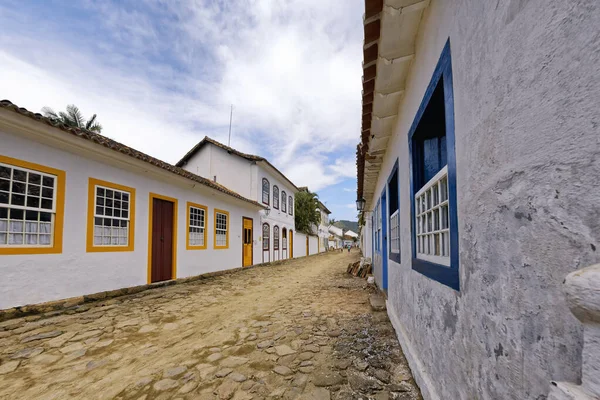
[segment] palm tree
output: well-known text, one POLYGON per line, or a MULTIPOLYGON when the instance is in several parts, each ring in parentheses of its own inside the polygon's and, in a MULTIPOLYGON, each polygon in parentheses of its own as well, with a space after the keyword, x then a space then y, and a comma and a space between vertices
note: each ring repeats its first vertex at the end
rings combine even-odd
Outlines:
POLYGON ((57 113, 50 107, 44 107, 42 110, 43 115, 54 122, 61 123, 70 127, 74 127, 94 132, 101 133, 102 127, 96 120, 97 115, 95 114, 88 120, 86 121, 78 107, 72 104, 66 106, 66 112, 61 111, 57 113))

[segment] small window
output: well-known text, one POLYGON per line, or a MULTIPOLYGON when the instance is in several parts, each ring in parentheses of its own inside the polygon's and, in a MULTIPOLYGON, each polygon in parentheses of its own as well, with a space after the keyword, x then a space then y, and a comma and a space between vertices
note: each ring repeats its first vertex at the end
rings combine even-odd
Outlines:
POLYGON ((214 249, 226 249, 229 247, 228 236, 229 231, 228 226, 229 214, 227 211, 219 210, 215 210, 215 226, 214 249))
POLYGON ((91 248, 88 247, 87 251, 95 251, 132 250, 133 241, 131 239, 131 227, 132 201, 134 189, 111 183, 90 178, 89 185, 94 194, 93 219, 93 242, 91 248))
POLYGON ((286 213, 286 210, 287 196, 285 191, 282 191, 281 199, 282 203, 282 212, 285 213, 286 213))
POLYGON ((274 250, 279 250, 279 228, 276 224, 273 229, 273 246, 274 250))
POLYGON ((0 163, 0 249, 9 247, 22 248, 32 247, 51 248, 53 244, 53 240, 57 210, 57 185, 58 177, 55 175, 3 163, 0 163))
POLYGON ((263 250, 269 250, 270 246, 270 227, 268 223, 264 223, 263 226, 263 232, 262 236, 263 244, 263 250))
POLYGON ((206 249, 207 236, 206 223, 207 208, 208 207, 189 202, 187 204, 188 215, 187 236, 187 250, 206 249))
POLYGON ((262 202, 267 205, 271 204, 270 203, 269 201, 270 193, 270 184, 268 180, 269 179, 263 178, 262 181, 262 202))
POLYGON ((398 163, 397 161, 388 180, 389 206, 389 215, 390 247, 389 251, 390 255, 390 259, 396 262, 400 263, 400 237, 399 198, 398 164, 398 163))
POLYGON ((289 205, 288 209, 289 215, 293 215, 294 205, 294 201, 291 195, 289 198, 289 205))
POLYGON ((279 209, 279 190, 278 186, 274 185, 273 188, 273 208, 275 209, 279 209))

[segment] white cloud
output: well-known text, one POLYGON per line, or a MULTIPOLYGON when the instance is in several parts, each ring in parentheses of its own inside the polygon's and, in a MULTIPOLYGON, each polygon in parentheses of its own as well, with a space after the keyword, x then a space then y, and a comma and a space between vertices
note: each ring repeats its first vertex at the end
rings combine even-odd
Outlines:
POLYGON ((104 127, 103 134, 169 162, 175 162, 205 134, 227 143, 230 103, 234 104, 233 146, 243 151, 266 156, 299 186, 307 185, 315 191, 355 176, 354 146, 359 139, 360 115, 362 16, 363 3, 359 0, 210 0, 189 0, 178 2, 155 0, 127 3, 97 2, 89 0, 83 11, 97 16, 93 22, 80 21, 76 38, 59 23, 44 16, 0 6, 0 23, 9 27, 0 33, 0 52, 1 96, 33 111, 39 111, 44 105, 60 109, 71 103, 77 104, 87 116, 95 112, 104 127))

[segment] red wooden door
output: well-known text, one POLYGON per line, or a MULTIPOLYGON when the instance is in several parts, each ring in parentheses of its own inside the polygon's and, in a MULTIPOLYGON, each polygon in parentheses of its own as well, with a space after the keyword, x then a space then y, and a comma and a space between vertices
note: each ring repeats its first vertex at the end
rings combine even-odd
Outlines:
POLYGON ((152 238, 152 255, 151 282, 158 282, 173 279, 172 275, 173 259, 173 214, 174 210, 172 202, 154 198, 153 201, 152 238))

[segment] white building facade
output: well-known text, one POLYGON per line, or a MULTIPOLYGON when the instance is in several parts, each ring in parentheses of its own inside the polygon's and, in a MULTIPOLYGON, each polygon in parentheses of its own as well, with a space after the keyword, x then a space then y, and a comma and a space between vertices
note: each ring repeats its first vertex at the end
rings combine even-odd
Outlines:
POLYGON ((556 0, 495 2, 465 1, 381 2, 366 0, 365 21, 362 139, 358 149, 358 197, 366 199, 362 251, 373 254, 376 283, 387 292, 387 310, 424 399, 545 399, 553 381, 581 382, 582 326, 572 317, 562 292, 564 278, 569 272, 600 262, 599 187, 596 182, 600 172, 600 81, 596 78, 600 55, 597 33, 600 22, 600 5, 586 0, 575 5, 556 0))
POLYGON ((0 274, 0 309, 55 300, 256 264, 262 262, 259 242, 244 243, 244 238, 258 236, 262 204, 240 195, 201 177, 143 154, 100 135, 53 126, 46 119, 4 101, 0 105, 0 274))
MULTIPOLYGON (((206 137, 187 154, 177 165, 191 172, 210 177, 216 182, 223 185, 241 195, 262 204, 269 211, 260 213, 260 230, 255 241, 254 245, 260 245, 260 262, 270 262, 284 259, 293 258, 294 234, 295 230, 294 207, 295 195, 299 190, 294 184, 263 157, 243 153, 206 137)), ((304 242, 298 245, 305 246, 304 242)))

